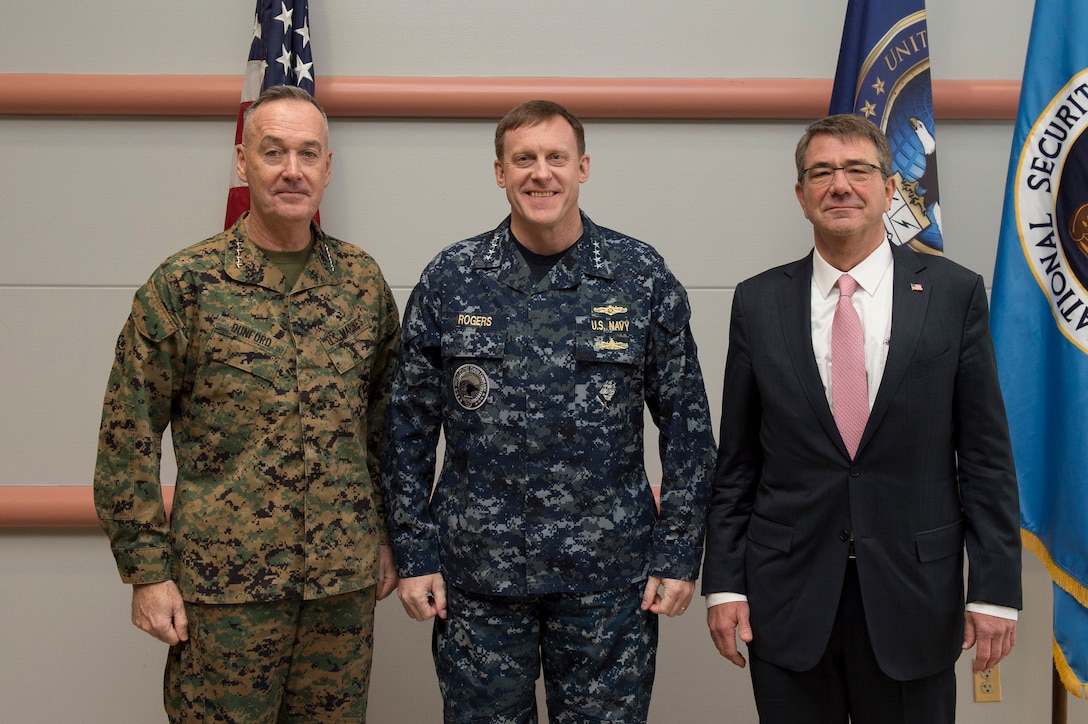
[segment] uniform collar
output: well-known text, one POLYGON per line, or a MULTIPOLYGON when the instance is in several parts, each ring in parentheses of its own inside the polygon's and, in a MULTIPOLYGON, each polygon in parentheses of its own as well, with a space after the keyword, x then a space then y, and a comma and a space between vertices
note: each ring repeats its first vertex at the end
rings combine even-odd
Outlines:
MULTIPOLYGON (((580 212, 584 229, 583 236, 555 266, 542 284, 550 281, 550 288, 569 288, 577 285, 585 275, 610 280, 614 279, 614 265, 603 234, 584 212, 580 212)), ((509 215, 498 227, 485 237, 484 242, 472 262, 472 269, 499 269, 505 281, 513 286, 525 289, 532 285, 528 265, 515 247, 510 231, 509 215)))
MULTIPOLYGON (((228 247, 224 259, 224 268, 230 278, 243 283, 253 284, 284 292, 285 281, 282 274, 249 237, 245 230, 244 221, 249 212, 245 212, 227 232, 228 247)), ((310 226, 314 241, 313 250, 296 288, 303 288, 335 283, 339 278, 341 263, 328 235, 312 220, 310 226)))

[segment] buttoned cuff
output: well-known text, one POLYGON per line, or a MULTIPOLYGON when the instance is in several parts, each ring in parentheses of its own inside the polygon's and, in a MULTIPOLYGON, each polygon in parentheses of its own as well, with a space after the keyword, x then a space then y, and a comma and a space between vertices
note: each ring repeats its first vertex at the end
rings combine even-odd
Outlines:
POLYGON ((394 539, 391 544, 393 551, 398 575, 403 578, 416 577, 440 572, 440 558, 437 546, 416 543, 410 544, 399 543, 394 539))
POLYGON ((677 580, 693 581, 698 578, 701 561, 702 547, 675 543, 671 544, 655 540, 650 558, 650 575, 677 580))
POLYGON ((169 549, 157 547, 150 548, 126 549, 112 549, 122 581, 128 584, 136 584, 160 582, 171 578, 171 559, 169 549))

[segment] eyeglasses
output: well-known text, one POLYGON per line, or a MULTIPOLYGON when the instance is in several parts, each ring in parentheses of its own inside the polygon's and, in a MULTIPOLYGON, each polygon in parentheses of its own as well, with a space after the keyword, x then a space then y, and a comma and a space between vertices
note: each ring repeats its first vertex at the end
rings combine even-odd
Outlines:
POLYGON ((829 186, 832 182, 837 171, 843 171, 848 182, 852 184, 866 184, 877 172, 883 177, 883 172, 879 166, 867 163, 849 164, 843 167, 815 166, 802 170, 801 175, 811 187, 818 188, 829 186))

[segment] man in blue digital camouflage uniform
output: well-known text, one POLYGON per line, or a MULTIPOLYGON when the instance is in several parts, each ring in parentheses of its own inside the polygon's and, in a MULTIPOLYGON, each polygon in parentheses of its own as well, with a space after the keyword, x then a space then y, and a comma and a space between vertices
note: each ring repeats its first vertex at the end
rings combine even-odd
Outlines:
POLYGON ((714 444, 685 291, 652 247, 592 223, 578 208, 579 185, 590 175, 582 124, 555 102, 531 101, 508 112, 496 128, 496 179, 510 201, 511 215, 494 230, 447 247, 425 270, 406 308, 400 359, 390 398, 382 469, 390 533, 401 579, 400 598, 409 615, 420 621, 435 617, 433 650, 447 722, 536 722, 535 681, 543 668, 549 715, 552 722, 646 721, 655 668, 658 614, 681 615, 689 604, 698 570, 714 444), (644 409, 659 428, 663 477, 658 508, 644 469, 644 409), (432 494, 439 434, 446 438, 442 472, 432 494))

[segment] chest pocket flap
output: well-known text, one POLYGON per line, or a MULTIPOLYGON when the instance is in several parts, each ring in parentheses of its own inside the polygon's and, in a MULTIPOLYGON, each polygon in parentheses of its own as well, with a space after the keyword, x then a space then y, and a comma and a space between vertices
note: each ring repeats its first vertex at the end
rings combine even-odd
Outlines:
POLYGON ((457 358, 500 359, 504 357, 506 336, 505 332, 485 330, 477 327, 457 327, 450 330, 444 331, 442 335, 442 357, 446 359, 457 358))
POLYGON ((322 344, 338 372, 343 375, 369 357, 373 353, 376 321, 372 315, 358 315, 339 327, 326 334, 322 339, 322 344))
POLYGON ((213 334, 208 342, 207 354, 210 358, 234 368, 273 382, 280 368, 286 345, 274 337, 270 330, 258 330, 230 316, 223 315, 215 322, 213 334))

